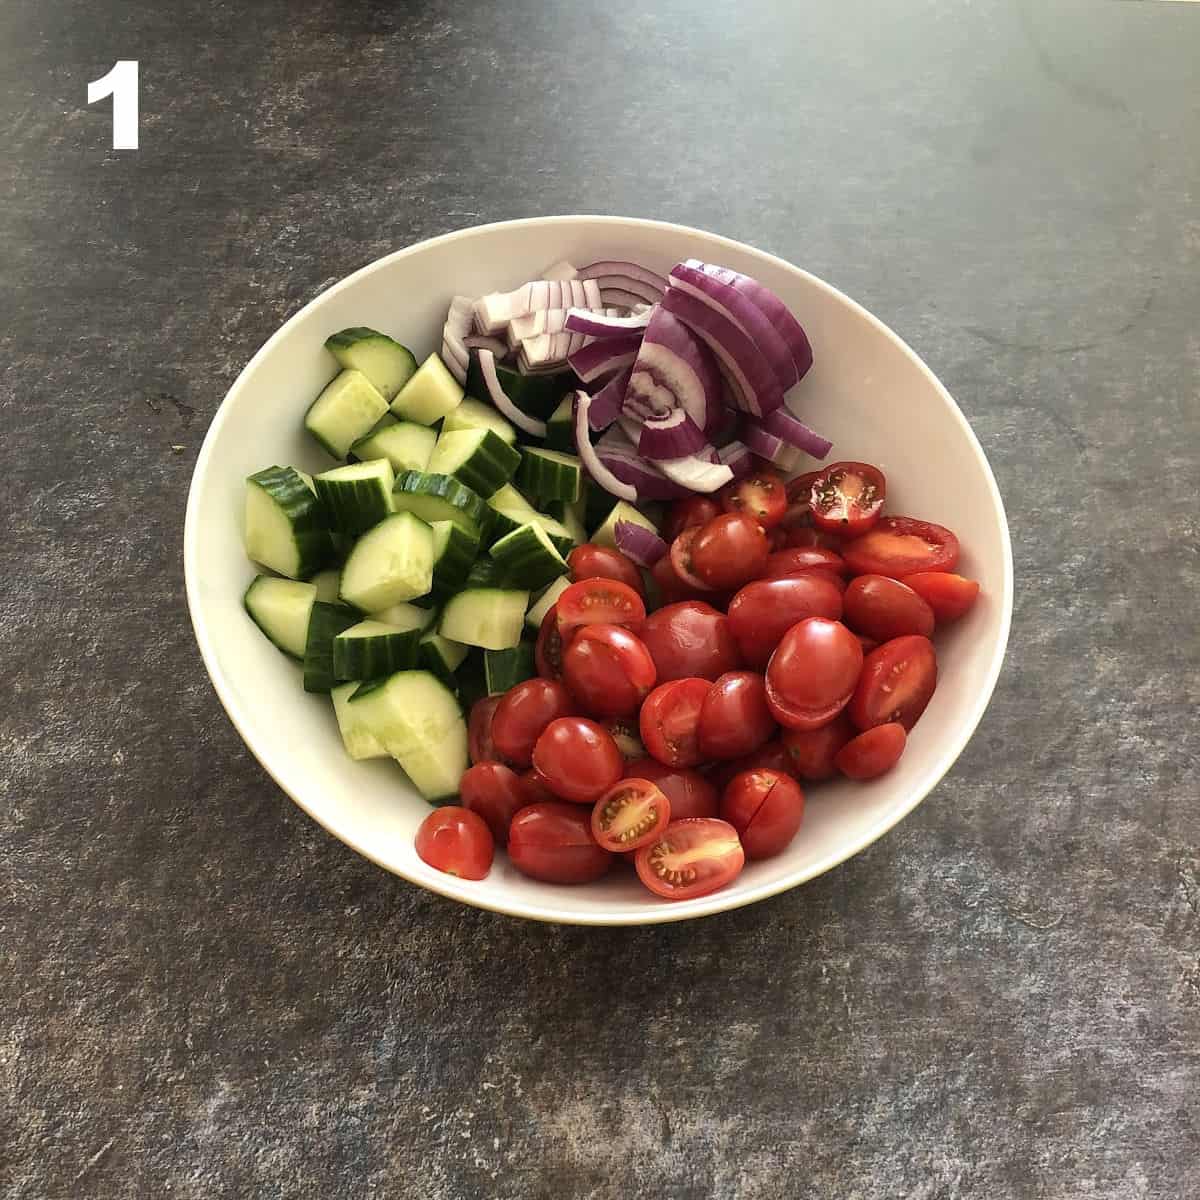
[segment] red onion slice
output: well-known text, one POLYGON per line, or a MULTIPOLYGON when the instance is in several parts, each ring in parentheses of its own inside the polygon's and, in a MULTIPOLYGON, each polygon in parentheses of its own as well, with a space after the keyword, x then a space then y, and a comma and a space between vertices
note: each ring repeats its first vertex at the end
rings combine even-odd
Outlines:
POLYGON ((466 349, 486 349, 491 351, 499 358, 503 358, 508 353, 508 348, 502 339, 482 334, 471 333, 464 336, 462 340, 466 349))
POLYGON ((630 502, 636 502, 638 495, 636 488, 631 484, 623 481, 606 466, 591 443, 589 435, 588 418, 592 398, 585 392, 579 389, 574 395, 575 440, 577 449, 583 464, 596 483, 611 494, 630 502))
POLYGON ((704 434, 684 409, 678 408, 663 417, 649 418, 643 423, 638 443, 639 454, 650 460, 679 459, 695 455, 708 445, 704 434))
POLYGON ((642 334, 634 332, 623 336, 594 341, 570 356, 569 362, 579 379, 585 382, 593 382, 606 375, 632 365, 637 357, 642 344, 642 334))
POLYGON ((754 457, 749 447, 740 441, 732 441, 717 451, 720 461, 730 468, 735 480, 743 478, 754 471, 754 457))
POLYGON ((773 463, 778 463, 780 459, 785 457, 788 447, 781 439, 769 433, 760 425, 754 422, 747 422, 743 436, 745 445, 755 454, 773 463))
POLYGON ((512 423, 533 436, 544 438, 547 433, 546 424, 521 411, 507 396, 500 383, 496 369, 494 354, 490 350, 480 349, 477 353, 484 382, 493 404, 500 413, 512 423))
POLYGON ((685 497, 691 494, 687 489, 668 479, 652 464, 642 458, 618 422, 609 428, 596 444, 596 452, 617 477, 635 487, 641 500, 670 500, 685 497))
MULTIPOLYGON (((631 311, 647 304, 647 300, 641 295, 622 288, 608 288, 601 291, 602 303, 607 306, 619 306, 631 311)), ((657 296, 653 299, 657 301, 657 296)))
POLYGON ((625 412, 641 420, 665 416, 676 408, 682 408, 706 435, 722 416, 720 378, 713 359, 702 342, 678 319, 661 307, 655 307, 647 326, 633 370, 625 401, 625 412))
POLYGON ((669 549, 667 543, 653 531, 644 526, 631 521, 621 521, 616 523, 614 530, 614 538, 617 548, 640 567, 651 568, 669 549))
POLYGON ((709 457, 698 454, 671 460, 662 460, 655 463, 656 467, 670 480, 693 492, 710 493, 717 491, 731 481, 733 477, 731 469, 723 463, 710 461, 709 457))
POLYGON ((761 424, 764 431, 805 452, 818 459, 824 459, 832 447, 832 442, 815 432, 797 418, 785 405, 762 419, 761 424))
POLYGON ((589 418, 590 427, 597 432, 602 431, 612 424, 620 413, 631 373, 630 369, 623 369, 593 395, 589 418))
POLYGON ((621 337, 631 333, 639 333, 645 329, 650 319, 650 310, 640 314, 629 316, 616 316, 579 308, 571 308, 567 314, 565 329, 602 339, 621 337))
POLYGON ((757 417, 779 408, 783 401, 782 391, 775 375, 751 339, 732 321, 685 292, 672 286, 661 301, 661 308, 674 314, 711 349, 731 385, 737 406, 757 417))
POLYGON ((760 308, 743 293, 732 285, 687 263, 679 263, 671 271, 671 286, 687 293, 737 325, 750 339, 769 363, 783 392, 798 382, 797 370, 788 345, 760 308))
POLYGON ((579 270, 578 274, 581 279, 600 279, 606 277, 620 277, 641 284, 640 290, 653 290, 660 296, 667 290, 668 282, 666 278, 638 264, 626 261, 602 260, 587 265, 579 270))

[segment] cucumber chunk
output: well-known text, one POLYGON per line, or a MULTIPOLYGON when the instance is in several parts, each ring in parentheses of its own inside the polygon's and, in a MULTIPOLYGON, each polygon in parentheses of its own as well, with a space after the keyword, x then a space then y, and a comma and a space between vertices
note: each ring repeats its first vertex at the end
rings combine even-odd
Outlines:
POLYGON ((434 523, 434 570, 429 596, 432 604, 439 605, 462 587, 478 555, 480 543, 478 537, 450 521, 434 523))
POLYGON ((455 674, 469 653, 468 647, 448 639, 431 630, 424 633, 420 639, 418 651, 418 664, 420 668, 430 671, 449 687, 453 689, 457 686, 455 674))
POLYGON ((305 417, 305 427, 333 458, 345 458, 352 444, 373 428, 388 409, 387 402, 361 371, 351 369, 340 372, 326 387, 309 408, 305 417))
POLYGON ((547 612, 571 583, 570 576, 561 576, 550 584, 530 607, 526 615, 526 625, 535 630, 539 630, 547 612))
POLYGON ((409 512, 399 512, 389 516, 360 537, 349 554, 342 572, 340 591, 341 599, 364 612, 371 613, 427 593, 432 583, 434 552, 434 533, 430 526, 409 512))
POLYGON ((435 352, 430 355, 394 398, 391 405, 392 412, 399 418, 430 426, 453 411, 463 399, 464 390, 435 352))
POLYGON ((491 430, 468 429, 441 433, 428 465, 428 472, 454 477, 485 499, 510 480, 522 461, 521 454, 491 430))
POLYGON ((339 633, 333 640, 333 674, 338 680, 371 679, 414 667, 417 661, 418 649, 423 623, 406 629, 381 620, 369 619, 357 623, 339 633))
POLYGON ((451 521, 479 539, 490 520, 488 507, 479 495, 456 479, 449 476, 412 471, 399 475, 394 484, 392 502, 395 510, 410 512, 430 524, 443 521, 451 521))
POLYGON ((387 459, 382 458, 334 468, 313 478, 318 496, 324 504, 336 531, 355 537, 370 528, 392 512, 391 494, 394 481, 393 469, 387 459))
POLYGON ((303 474, 290 467, 271 467, 249 476, 246 482, 244 518, 244 543, 247 554, 254 561, 292 579, 308 578, 333 558, 328 515, 303 474))
POLYGON ((337 635, 357 622, 358 614, 345 606, 314 602, 311 610, 303 661, 303 685, 306 692, 328 693, 338 681, 334 671, 334 641, 337 635))
POLYGON ((575 449, 574 418, 572 397, 569 393, 562 400, 546 422, 547 431, 545 439, 546 448, 572 454, 575 449))
POLYGON ((612 508, 603 522, 592 534, 591 541, 598 545, 616 548, 615 529, 617 523, 628 521, 648 529, 657 534, 658 530, 654 523, 626 501, 618 501, 612 508))
POLYGON ((359 760, 389 757, 387 750, 365 726, 359 715, 361 710, 355 709, 349 703, 350 698, 360 687, 359 680, 336 685, 330 693, 336 717, 346 752, 352 759, 359 760))
POLYGON ((580 460, 577 456, 543 448, 527 447, 523 452, 517 479, 518 484, 522 491, 539 501, 557 500, 573 503, 581 496, 582 477, 580 460))
POLYGON ((335 603, 339 600, 340 584, 340 570, 332 568, 319 572, 309 580, 316 588, 316 600, 327 603, 335 603))
POLYGON ((341 367, 361 371, 387 402, 391 401, 417 370, 415 358, 407 348, 386 335, 366 327, 356 327, 342 330, 326 339, 325 345, 341 367))
POLYGON ((254 622, 275 646, 293 658, 302 659, 304 655, 311 611, 319 592, 314 584, 259 574, 251 583, 244 596, 244 607, 254 622))
POLYGON ((492 407, 467 394, 456 408, 445 417, 442 426, 442 434, 470 429, 490 430, 511 446, 517 442, 517 432, 513 426, 492 407))
POLYGON ((439 633, 454 641, 493 650, 501 650, 516 646, 520 641, 525 611, 528 603, 528 591, 490 587, 466 589, 450 599, 442 612, 439 633))
POLYGON ((515 647, 503 650, 485 650, 484 655, 484 678, 488 695, 503 694, 518 683, 533 678, 536 673, 533 642, 523 641, 515 647))
POLYGON ((349 457, 363 461, 385 458, 397 474, 409 470, 425 471, 437 439, 435 431, 423 425, 399 421, 388 412, 369 433, 351 446, 349 457))
MULTIPOLYGON (((575 377, 571 372, 549 375, 523 375, 513 368, 496 364, 497 375, 502 389, 516 407, 530 416, 543 421, 547 420, 558 406, 564 395, 576 385, 575 377)), ((473 396, 485 396, 489 394, 480 368, 478 354, 470 357, 465 389, 473 396)))
POLYGON ((351 713, 399 763, 415 786, 427 800, 436 801, 456 795, 461 777, 469 764, 466 725, 457 701, 445 684, 427 670, 399 671, 384 680, 362 684, 348 701, 351 713))
POLYGON ((568 572, 568 565, 543 528, 533 522, 520 526, 494 543, 489 552, 506 577, 529 589, 538 589, 548 584, 554 579, 568 572))

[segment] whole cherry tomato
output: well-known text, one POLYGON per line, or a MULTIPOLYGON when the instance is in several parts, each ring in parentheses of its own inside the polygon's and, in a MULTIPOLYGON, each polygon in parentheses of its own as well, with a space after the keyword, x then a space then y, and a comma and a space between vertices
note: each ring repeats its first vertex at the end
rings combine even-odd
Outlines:
POLYGON ((543 618, 535 647, 535 663, 539 676, 546 679, 556 680, 561 678, 562 670, 563 640, 558 628, 556 605, 552 605, 543 618))
POLYGON ((668 766, 648 756, 629 762, 626 767, 626 777, 648 779, 660 788, 670 801, 672 819, 717 816, 719 796, 714 784, 698 771, 689 768, 668 766))
POLYGON ((667 542, 672 542, 685 528, 702 526, 722 511, 717 501, 708 496, 694 495, 674 502, 669 509, 661 534, 667 542))
POLYGON ((492 737, 492 728, 495 712, 502 698, 499 694, 478 699, 471 707, 468 724, 469 755, 473 763, 495 760, 498 756, 492 737))
POLYGON ((656 669, 649 651, 641 639, 620 625, 592 624, 579 629, 563 654, 563 678, 572 695, 585 711, 599 717, 617 717, 633 714, 656 681, 656 669))
POLYGON ((846 623, 856 632, 881 642, 908 634, 931 635, 935 622, 933 610, 915 591, 904 582, 880 575, 862 575, 853 579, 848 586, 843 599, 846 623))
POLYGON ((533 767, 519 775, 521 795, 523 799, 522 807, 537 803, 548 802, 557 802, 558 799, 548 786, 541 774, 533 767))
POLYGON ((593 803, 624 775, 624 759, 612 736, 600 724, 582 717, 562 717, 548 724, 539 737, 533 751, 533 763, 551 790, 562 799, 578 803, 593 803))
POLYGON ((743 513, 728 513, 715 518, 700 528, 690 546, 690 572, 711 588, 724 589, 736 588, 762 575, 770 549, 766 534, 753 518, 743 513))
POLYGON ((804 794, 799 784, 788 775, 764 769, 745 771, 734 777, 726 787, 721 802, 721 816, 737 830, 747 857, 753 859, 769 858, 782 852, 791 842, 800 826, 804 811, 804 794))
POLYGON ((809 729, 827 723, 848 703, 855 689, 863 663, 862 648, 857 638, 840 622, 819 617, 810 617, 792 626, 784 635, 772 656, 766 674, 768 704, 777 721, 788 728, 809 729))
POLYGON ((559 682, 535 677, 517 684, 502 697, 493 717, 492 740, 499 757, 522 767, 530 766, 534 746, 542 732, 551 722, 575 711, 575 704, 566 688, 559 682))
POLYGON ((857 735, 857 731, 843 711, 826 725, 807 730, 785 730, 781 739, 789 761, 788 773, 801 780, 815 782, 833 778, 837 772, 835 757, 844 745, 857 735))
POLYGON ((782 742, 776 738, 746 756, 730 761, 716 764, 708 771, 708 777, 715 788, 722 792, 736 775, 748 770, 765 769, 784 774, 793 774, 790 757, 782 742))
POLYGON ((811 546, 778 550, 769 555, 763 578, 775 578, 798 573, 822 572, 837 580, 847 573, 845 562, 837 552, 823 547, 811 546))
POLYGON ((705 759, 735 759, 750 753, 762 746, 777 732, 777 726, 767 704, 764 678, 751 670, 724 673, 714 682, 705 697, 701 708, 698 731, 700 751, 705 759))
POLYGON ((459 792, 463 807, 481 816, 488 826, 496 843, 503 845, 507 842, 509 826, 514 815, 529 802, 523 790, 521 778, 507 766, 498 762, 483 761, 471 766, 460 779, 459 792))
POLYGON ((525 875, 544 882, 570 884, 591 882, 606 873, 615 857, 596 844, 590 829, 590 811, 572 804, 554 802, 534 804, 519 811, 514 818, 509 831, 508 854, 513 866, 525 875))
POLYGON ((647 619, 639 635, 655 662, 658 683, 685 677, 702 677, 712 680, 722 673, 740 667, 741 659, 729 622, 725 615, 706 603, 698 601, 684 601, 661 608, 647 619))
POLYGON ((773 579, 756 580, 743 587, 730 602, 728 613, 729 626, 743 658, 748 665, 758 670, 764 669, 783 636, 796 623, 808 617, 821 617, 836 621, 842 616, 843 603, 841 594, 828 576, 814 572, 773 579))
POLYGON ((637 566, 618 549, 588 543, 574 547, 567 559, 573 583, 592 578, 607 578, 622 582, 644 597, 645 589, 641 573, 637 566))
POLYGON ((670 544, 669 555, 672 573, 688 593, 709 593, 714 589, 693 570, 692 557, 695 542, 703 527, 689 526, 680 532, 670 544))

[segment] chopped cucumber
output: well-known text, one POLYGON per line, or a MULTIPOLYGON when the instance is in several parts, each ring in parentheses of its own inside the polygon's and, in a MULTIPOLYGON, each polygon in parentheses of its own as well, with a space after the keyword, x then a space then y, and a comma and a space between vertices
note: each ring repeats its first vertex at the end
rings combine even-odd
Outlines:
POLYGON ((416 360, 407 348, 386 335, 365 327, 343 329, 326 339, 325 345, 341 367, 361 371, 387 402, 391 401, 416 371, 416 360))
POLYGON ((517 442, 517 433, 514 427, 493 408, 467 394, 456 408, 445 417, 442 427, 442 434, 470 429, 490 430, 511 446, 517 442))
POLYGON ((430 596, 434 604, 440 604, 462 587, 478 554, 480 543, 478 537, 450 521, 434 523, 434 567, 430 596))
POLYGON ((525 611, 528 603, 528 591, 496 588, 476 588, 462 591, 448 602, 442 614, 439 633, 454 641, 487 649, 500 650, 516 646, 520 641, 525 611))
POLYGON ((429 800, 441 800, 457 794, 460 778, 469 765, 466 724, 456 699, 443 683, 427 670, 399 671, 384 680, 361 684, 348 703, 351 713, 400 764, 419 791, 429 800))
POLYGON ((423 623, 406 629, 381 620, 369 619, 357 623, 339 633, 333 640, 333 675, 339 680, 375 678, 415 667, 423 623))
POLYGON ((410 603, 400 602, 371 614, 371 620, 383 622, 395 628, 403 630, 414 630, 421 631, 427 628, 433 616, 428 611, 410 603))
POLYGON ((305 427, 331 456, 335 458, 345 458, 352 444, 371 430, 387 411, 388 403, 360 370, 342 370, 326 387, 310 407, 305 417, 305 427))
POLYGON ((451 688, 456 687, 455 673, 459 668, 469 652, 469 647, 452 641, 431 630, 421 637, 418 650, 418 663, 420 667, 433 673, 451 688))
POLYGON ((304 655, 311 612, 318 590, 314 584, 270 576, 260 575, 254 579, 245 593, 243 602, 247 612, 259 628, 275 646, 293 658, 302 659, 304 655))
POLYGON ((463 398, 464 390, 435 352, 430 355, 394 398, 391 405, 392 412, 403 420, 409 420, 425 425, 431 425, 454 410, 463 398))
POLYGON ((535 630, 539 630, 547 612, 557 601, 562 592, 571 584, 570 576, 560 576, 549 585, 530 608, 526 615, 526 625, 535 630))
POLYGON ((599 527, 610 513, 616 502, 614 497, 589 478, 584 482, 583 508, 582 517, 586 530, 593 530, 599 527))
POLYGON ((529 589, 540 589, 568 571, 567 563, 552 542, 544 529, 534 522, 520 526, 493 544, 490 554, 506 576, 529 589))
POLYGON ((363 461, 381 458, 387 459, 396 473, 410 470, 425 471, 437 439, 437 433, 428 427, 411 422, 399 421, 388 412, 367 435, 354 443, 350 449, 350 457, 363 461))
POLYGON ((523 492, 539 501, 560 500, 571 503, 579 499, 581 492, 581 465, 578 456, 544 448, 527 447, 523 452, 518 475, 518 483, 523 492))
POLYGON ((312 575, 334 557, 327 513, 302 474, 293 468, 275 466, 248 476, 245 498, 244 519, 245 523, 244 540, 246 552, 251 559, 289 578, 302 579, 312 575))
POLYGON ((510 586, 519 586, 517 581, 511 580, 507 572, 490 555, 486 554, 476 559, 472 565, 463 586, 464 590, 484 588, 504 588, 510 586))
POLYGON ((427 593, 432 583, 434 551, 434 532, 428 525, 410 512, 399 512, 389 516, 359 538, 348 556, 342 573, 340 589, 341 599, 364 612, 371 613, 427 593))
POLYGON ((331 568, 320 572, 313 576, 310 581, 316 588, 316 600, 325 603, 335 603, 339 600, 340 584, 340 570, 331 568))
POLYGON ((596 529, 591 538, 592 543, 616 549, 615 532, 616 524, 620 522, 631 522, 657 533, 657 528, 651 520, 625 501, 617 501, 601 525, 596 529))
POLYGON ((318 475, 314 479, 318 496, 325 505, 333 525, 341 533, 356 536, 375 525, 392 511, 391 494, 394 481, 393 469, 387 459, 382 458, 334 468, 318 475))
POLYGON ((484 655, 484 677, 488 695, 503 694, 517 684, 533 677, 536 673, 533 642, 523 641, 516 646, 502 650, 485 650, 484 655))
POLYGON ((481 537, 490 520, 488 507, 480 496, 458 480, 444 475, 409 471, 397 477, 393 490, 393 506, 398 511, 408 511, 430 524, 450 520, 477 538, 481 537))
MULTIPOLYGON (((496 370, 501 387, 515 406, 528 415, 545 422, 558 406, 562 398, 576 383, 574 375, 569 372, 550 375, 523 375, 514 369, 496 363, 496 370)), ((489 394, 482 373, 477 355, 471 355, 467 374, 466 389, 472 396, 485 396, 489 394)))
POLYGON ((495 491, 509 481, 523 460, 521 454, 491 430, 469 429, 442 433, 429 461, 428 468, 429 473, 455 477, 483 498, 490 497, 495 491))
POLYGON ((360 717, 361 710, 353 708, 348 701, 360 686, 360 682, 352 681, 335 686, 330 694, 346 753, 354 760, 389 757, 387 750, 365 726, 360 717))
POLYGON ((546 505, 548 515, 559 522, 567 531, 578 545, 588 540, 582 516, 583 500, 582 499, 572 504, 561 501, 553 501, 546 505))
POLYGON ((548 449, 571 453, 576 449, 574 426, 573 398, 569 393, 562 400, 546 422, 547 431, 544 444, 548 449))
POLYGON ((357 622, 358 614, 345 606, 314 602, 311 609, 303 661, 303 690, 310 692, 330 692, 338 680, 334 671, 334 641, 337 635, 357 622))

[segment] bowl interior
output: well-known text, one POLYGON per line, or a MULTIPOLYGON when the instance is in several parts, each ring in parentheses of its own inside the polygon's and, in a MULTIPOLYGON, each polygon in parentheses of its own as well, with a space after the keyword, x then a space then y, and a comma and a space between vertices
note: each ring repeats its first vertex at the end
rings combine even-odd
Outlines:
POLYGON ((441 893, 496 910, 544 920, 614 924, 681 919, 746 904, 811 878, 863 848, 915 807, 959 755, 987 704, 1003 657, 1011 611, 1012 561, 1002 503, 983 452, 951 398, 913 352, 870 314, 824 283, 783 261, 727 239, 673 225, 617 218, 563 217, 510 222, 462 231, 397 252, 346 278, 294 315, 249 362, 217 413, 197 462, 188 508, 184 550, 188 597, 198 642, 220 698, 250 748, 283 789, 333 834, 387 869, 441 893), (440 328, 450 296, 512 288, 558 258, 582 263, 608 257, 633 259, 663 271, 686 256, 716 261, 753 275, 780 294, 804 324, 814 348, 815 364, 796 391, 807 421, 834 440, 834 456, 876 462, 889 479, 889 510, 944 523, 959 533, 964 549, 961 571, 981 581, 981 599, 966 618, 938 636, 940 685, 896 770, 872 784, 828 783, 812 790, 802 831, 783 856, 749 866, 733 885, 711 896, 676 904, 656 900, 620 865, 602 883, 574 889, 540 884, 515 873, 502 855, 484 882, 462 881, 434 871, 416 858, 412 836, 428 808, 392 763, 352 761, 344 754, 328 698, 302 692, 299 668, 279 654, 245 616, 240 599, 255 571, 242 552, 239 525, 245 475, 275 462, 317 471, 332 465, 301 429, 305 408, 336 371, 322 345, 327 334, 350 325, 369 325, 393 335, 422 356, 440 344, 440 328))

